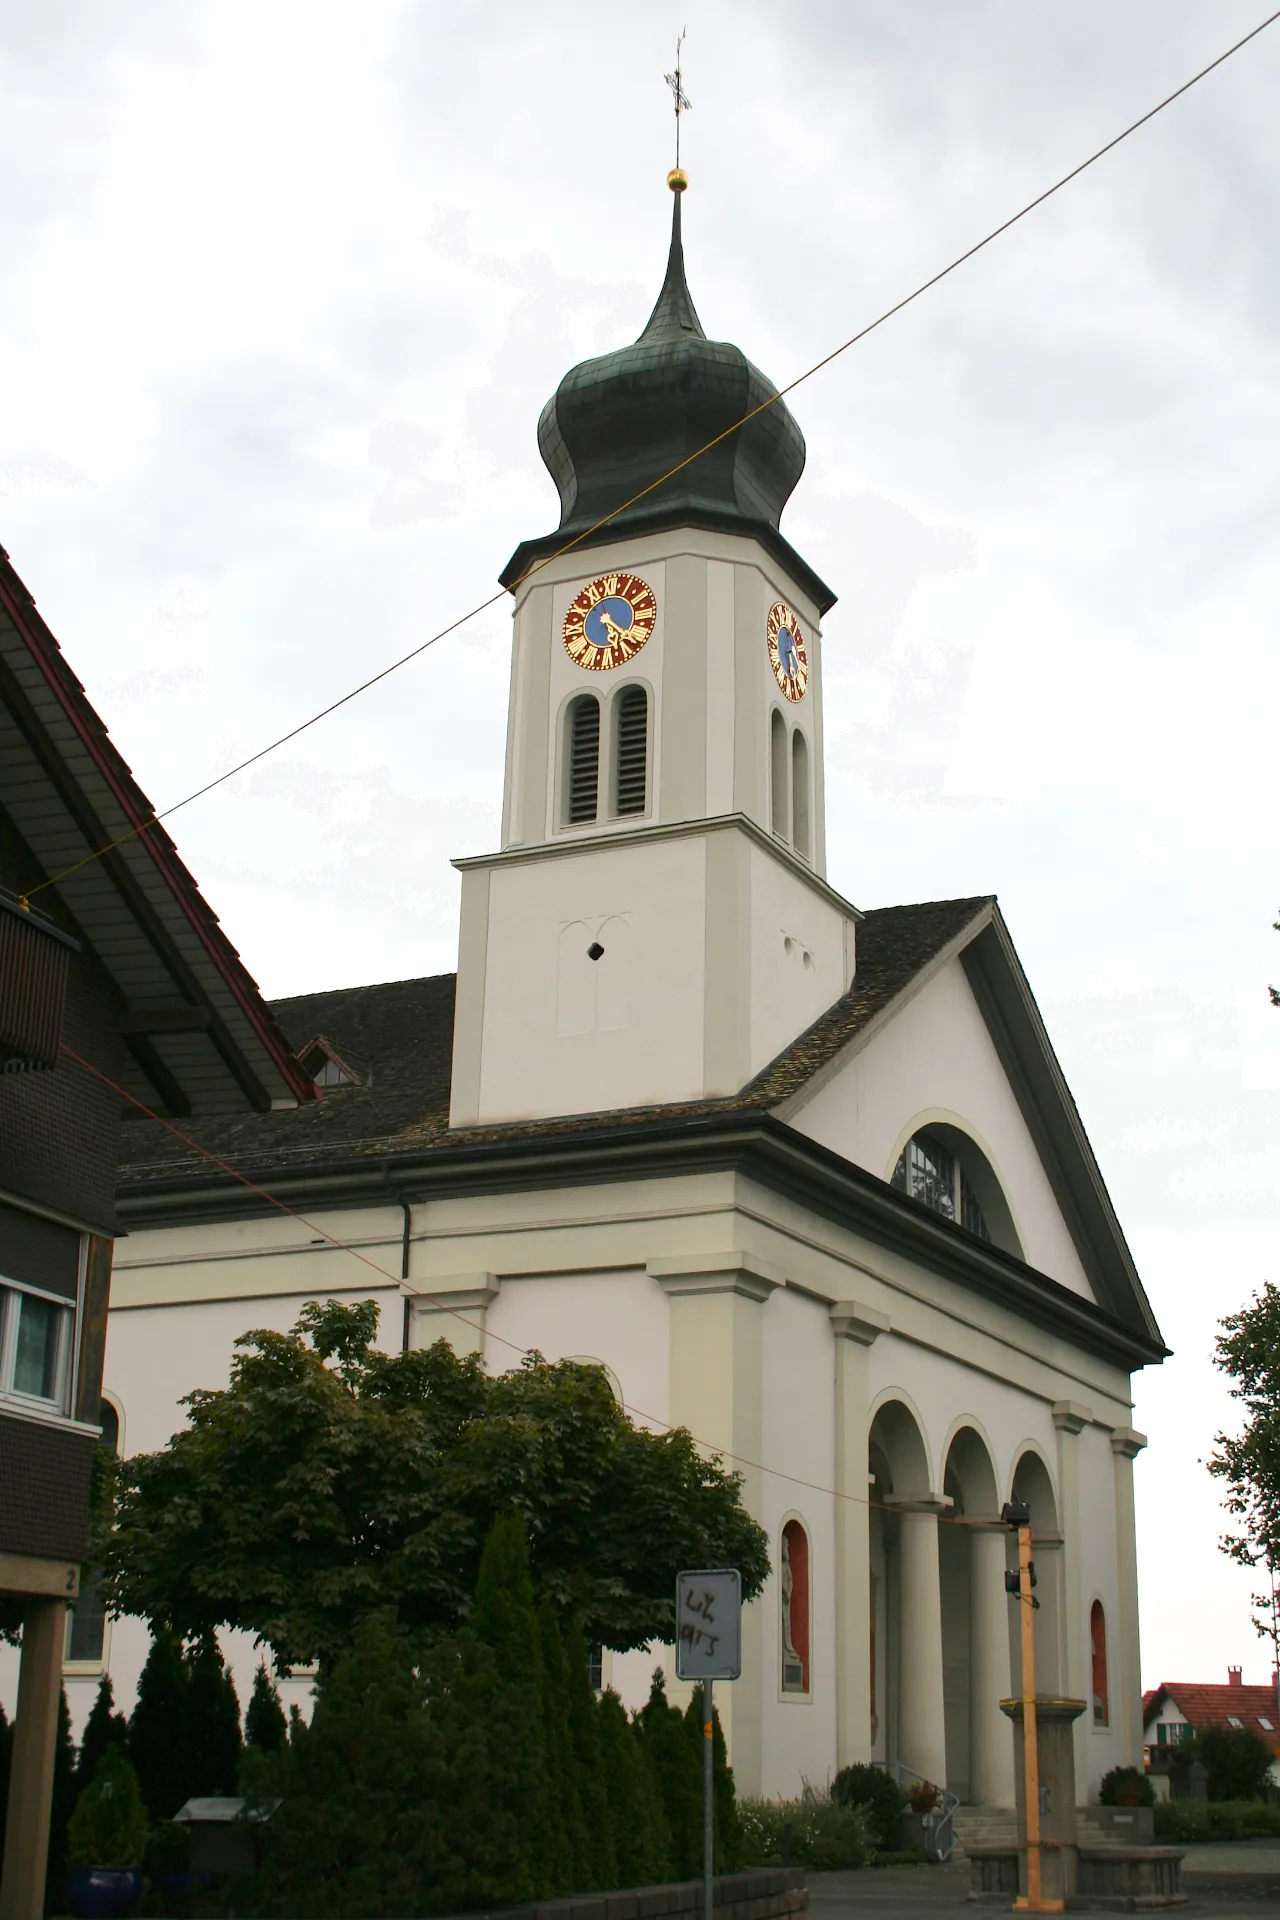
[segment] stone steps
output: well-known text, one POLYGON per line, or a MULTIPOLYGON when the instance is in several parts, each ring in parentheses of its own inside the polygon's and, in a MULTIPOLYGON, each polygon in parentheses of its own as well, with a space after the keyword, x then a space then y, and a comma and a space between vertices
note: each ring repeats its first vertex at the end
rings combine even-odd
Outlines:
MULTIPOLYGON (((962 1858, 971 1846, 1016 1848, 1018 1839, 1016 1817, 1012 1809, 965 1807, 958 1808, 954 1818, 953 1830, 957 1839, 953 1859, 962 1858)), ((1082 1809, 1077 1814, 1077 1844, 1083 1847, 1104 1847, 1117 1844, 1116 1835, 1082 1809)))

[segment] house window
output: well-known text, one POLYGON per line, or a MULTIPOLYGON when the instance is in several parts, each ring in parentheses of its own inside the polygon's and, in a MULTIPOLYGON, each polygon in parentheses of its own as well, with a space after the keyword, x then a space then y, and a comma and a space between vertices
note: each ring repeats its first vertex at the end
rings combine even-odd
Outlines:
MULTIPOLYGON (((79 1595, 68 1611, 64 1659, 65 1666, 100 1668, 103 1664, 106 1642, 106 1619, 104 1598, 98 1573, 85 1571, 79 1595)), ((100 1406, 99 1420, 101 1443, 118 1456, 119 1450, 119 1413, 110 1402, 103 1400, 100 1406)))
POLYGON ((803 733, 797 728, 792 736, 792 840, 797 851, 807 859, 810 853, 809 758, 807 743, 803 733))
POLYGON ((891 1186, 909 1195, 946 1219, 959 1222, 967 1231, 990 1243, 991 1235, 983 1210, 974 1190, 955 1155, 929 1132, 923 1132, 912 1137, 900 1156, 891 1178, 891 1186))
POLYGON ((648 696, 644 686, 634 685, 625 689, 616 701, 615 810, 618 815, 642 814, 646 808, 647 797, 648 721, 648 696))
POLYGON ((1095 1600, 1091 1608, 1090 1623, 1093 1721, 1096 1726, 1107 1726, 1109 1722, 1109 1702, 1105 1615, 1100 1601, 1095 1600))
POLYGON ((773 832, 781 838, 787 838, 788 790, 787 728, 780 711, 775 707, 771 714, 770 728, 771 824, 773 832))
POLYGON ((1185 1722, 1158 1723, 1156 1730, 1158 1746, 1175 1746, 1183 1744, 1192 1738, 1192 1726, 1185 1722))
POLYGON ((568 716, 568 747, 566 820, 571 825, 592 823, 597 819, 600 736, 600 707, 595 695, 581 695, 572 702, 568 716))
POLYGON ((600 1692, 603 1687, 603 1646, 599 1643, 591 1643, 587 1649, 587 1659, 589 1683, 594 1692, 600 1692))
POLYGON ((1236 1729, 1243 1729, 1244 1721, 1238 1716, 1230 1714, 1226 1715, 1228 1725, 1236 1729))
POLYGON ((0 1276, 0 1391, 34 1402, 53 1412, 62 1410, 69 1367, 74 1306, 12 1283, 0 1276))
POLYGON ((808 1535, 802 1522, 792 1518, 782 1528, 779 1561, 781 1648, 781 1686, 783 1692, 809 1693, 810 1689, 810 1560, 808 1535))
POLYGON ((1272 1732, 1275 1730, 1272 1720, 1266 1716, 1258 1715, 1257 1717, 1259 1726, 1265 1731, 1272 1732))

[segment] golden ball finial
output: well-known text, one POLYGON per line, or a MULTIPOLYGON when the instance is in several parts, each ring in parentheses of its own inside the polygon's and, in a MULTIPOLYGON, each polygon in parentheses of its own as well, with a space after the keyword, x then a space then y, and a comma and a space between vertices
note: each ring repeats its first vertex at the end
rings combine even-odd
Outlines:
POLYGON ((688 176, 682 168, 676 167, 671 170, 667 177, 667 184, 673 192, 680 193, 686 190, 688 185, 688 176))

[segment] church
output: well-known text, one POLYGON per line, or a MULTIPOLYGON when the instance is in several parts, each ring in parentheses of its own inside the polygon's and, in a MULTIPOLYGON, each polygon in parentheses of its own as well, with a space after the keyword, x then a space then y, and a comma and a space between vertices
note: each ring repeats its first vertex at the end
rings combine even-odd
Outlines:
MULTIPOLYGON (((784 400, 737 346, 706 338, 686 283, 677 169, 670 254, 658 301, 635 343, 572 368, 541 413, 537 443, 561 498, 559 528, 519 544, 500 578, 512 596, 513 642, 500 847, 462 861, 457 974, 315 993, 272 1006, 315 1096, 184 1125, 203 1153, 148 1120, 127 1127, 103 1392, 123 1452, 160 1447, 181 1423, 181 1395, 225 1383, 234 1339, 249 1327, 288 1327, 310 1297, 377 1298, 384 1344, 450 1342, 501 1371, 527 1350, 599 1362, 636 1420, 682 1426, 741 1473, 746 1504, 768 1533, 773 1575, 744 1617, 742 1677, 719 1692, 739 1792, 790 1796, 849 1762, 878 1760, 984 1808, 1014 1805, 1013 1739, 999 1702, 1022 1684, 1002 1502, 1030 1503, 1038 1575, 1037 1686, 1087 1703, 1076 1725, 1077 1800, 1088 1801, 1108 1768, 1142 1761, 1131 1376, 1167 1351, 996 899, 977 897, 859 910, 826 880, 822 621, 836 597, 779 529, 805 464, 804 436, 784 400)), ((85 1605, 68 1644, 77 1722, 108 1665, 126 1707, 147 1646, 142 1622, 96 1620, 85 1605)), ((603 1656, 602 1680, 638 1704, 659 1650, 603 1656)), ((189 1038, 178 1023, 151 1038, 157 1110, 189 1038)), ((258 1655, 230 1637, 242 1701, 258 1655)))

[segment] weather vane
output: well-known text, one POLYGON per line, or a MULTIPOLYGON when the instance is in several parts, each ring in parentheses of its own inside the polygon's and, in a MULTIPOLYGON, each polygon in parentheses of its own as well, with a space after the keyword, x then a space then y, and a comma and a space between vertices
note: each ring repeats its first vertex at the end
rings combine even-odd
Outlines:
POLYGON ((680 174, 680 120, 683 113, 691 110, 692 103, 684 91, 682 81, 681 52, 687 29, 683 27, 677 42, 677 56, 674 71, 663 76, 673 95, 676 129, 675 158, 675 173, 680 174))

